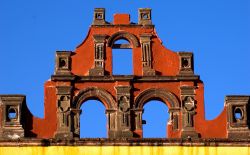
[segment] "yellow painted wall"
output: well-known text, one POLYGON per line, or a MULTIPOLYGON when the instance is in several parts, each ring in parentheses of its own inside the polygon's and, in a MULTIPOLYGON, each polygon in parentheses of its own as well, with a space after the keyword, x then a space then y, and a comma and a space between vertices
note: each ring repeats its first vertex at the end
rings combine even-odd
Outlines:
POLYGON ((38 146, 31 146, 27 147, 0 147, 0 155, 67 155, 65 154, 74 155, 183 155, 181 154, 190 155, 250 155, 250 147, 202 147, 194 146, 196 147, 178 146, 50 146, 46 147, 38 146))

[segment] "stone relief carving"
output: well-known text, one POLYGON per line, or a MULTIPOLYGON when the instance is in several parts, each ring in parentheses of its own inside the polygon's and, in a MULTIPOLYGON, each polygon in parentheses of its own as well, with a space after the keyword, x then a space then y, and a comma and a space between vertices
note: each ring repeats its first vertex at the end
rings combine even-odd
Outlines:
POLYGON ((199 134, 195 131, 194 126, 194 116, 196 113, 195 108, 196 110, 196 103, 194 98, 195 94, 195 87, 193 86, 181 86, 180 89, 181 89, 182 107, 182 137, 185 138, 198 138, 199 136, 199 134))
POLYGON ((55 138, 60 139, 69 139, 73 138, 73 134, 71 131, 71 126, 72 122, 71 111, 70 106, 71 108, 71 96, 72 86, 57 86, 57 130, 55 134, 55 138))
POLYGON ((184 102, 184 106, 185 110, 184 114, 186 119, 184 122, 184 127, 192 127, 194 126, 193 121, 193 116, 195 113, 195 109, 194 111, 195 106, 195 102, 193 98, 190 96, 189 96, 182 102, 184 102))
POLYGON ((151 60, 152 60, 151 57, 150 43, 142 43, 143 58, 142 60, 143 62, 143 67, 150 67, 151 68, 152 67, 151 60))
POLYGON ((122 96, 119 101, 119 109, 123 112, 127 112, 129 110, 130 106, 129 103, 130 105, 129 98, 128 100, 127 96, 122 96))
POLYGON ((126 97, 128 96, 122 96, 118 102, 119 104, 119 109, 122 113, 122 119, 121 123, 122 121, 121 125, 125 127, 129 127, 130 122, 129 119, 130 112, 129 114, 130 103, 128 98, 126 97))
POLYGON ((104 43, 98 43, 96 44, 95 45, 95 67, 99 68, 103 68, 104 66, 104 43))
POLYGON ((131 130, 131 113, 130 104, 131 106, 130 95, 131 95, 130 92, 131 86, 116 86, 117 95, 118 105, 118 110, 116 114, 117 118, 116 117, 117 123, 117 130, 115 134, 116 137, 132 137, 133 135, 132 131, 131 130))
POLYGON ((93 36, 94 42, 94 56, 95 54, 94 63, 94 68, 90 69, 89 71, 89 75, 92 76, 104 76, 104 70, 105 64, 104 66, 105 52, 105 38, 108 36, 101 34, 97 34, 93 36))
POLYGON ((60 100, 58 102, 58 113, 60 120, 60 127, 69 127, 70 123, 69 124, 70 120, 70 116, 69 118, 70 112, 70 96, 68 96, 62 95, 61 97, 60 95, 60 100))
POLYGON ((142 51, 142 59, 143 71, 143 75, 155 75, 155 71, 152 68, 152 58, 151 43, 151 39, 152 35, 150 34, 142 34, 144 35, 140 35, 140 39, 142 51))

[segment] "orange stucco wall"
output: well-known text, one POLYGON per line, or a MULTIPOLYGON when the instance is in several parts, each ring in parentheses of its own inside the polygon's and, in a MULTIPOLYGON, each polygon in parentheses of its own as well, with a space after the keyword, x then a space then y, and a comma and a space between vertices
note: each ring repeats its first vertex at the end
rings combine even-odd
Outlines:
MULTIPOLYGON (((30 130, 25 134, 41 138, 52 138, 56 130, 57 114, 56 115, 57 108, 56 85, 70 85, 74 87, 74 97, 78 94, 80 90, 90 87, 96 87, 105 89, 108 92, 116 99, 116 91, 115 86, 120 85, 132 85, 133 102, 134 100, 143 91, 150 88, 162 88, 166 89, 175 95, 180 102, 180 86, 198 86, 195 90, 195 99, 197 103, 196 108, 196 115, 194 115, 194 127, 201 136, 203 138, 226 138, 227 134, 226 127, 226 113, 225 109, 216 119, 209 121, 205 120, 204 97, 204 87, 202 81, 183 81, 156 82, 111 81, 105 82, 69 82, 47 81, 44 86, 45 95, 44 97, 45 115, 44 119, 37 118, 33 115, 31 120, 25 122, 30 130)), ((93 34, 104 34, 111 36, 117 32, 124 32, 133 34, 139 39, 141 34, 147 33, 148 34, 152 34, 152 63, 153 69, 157 72, 157 76, 177 76, 179 73, 179 57, 177 53, 166 48, 161 44, 161 40, 159 39, 153 26, 146 27, 138 26, 130 26, 126 25, 129 16, 124 15, 118 17, 125 17, 120 19, 116 17, 115 24, 126 24, 124 25, 116 25, 99 27, 97 26, 91 26, 88 34, 86 38, 76 49, 71 57, 71 71, 73 75, 82 76, 88 76, 90 69, 94 67, 94 47, 93 34)), ((133 47, 133 74, 136 76, 143 76, 141 59, 142 55, 141 46, 137 47, 133 47)), ((108 75, 112 75, 112 48, 107 46, 106 45, 105 64, 104 68, 108 75)), ((181 137, 181 128, 177 131, 173 132, 169 126, 168 129, 168 137, 181 137)), ((134 131, 140 134, 142 134, 142 131, 134 131)), ((106 102, 102 103, 107 107, 106 102)), ((169 102, 165 104, 169 107, 169 102)), ((28 111, 27 116, 31 115, 28 111)), ((181 122, 179 125, 182 126, 181 122)))

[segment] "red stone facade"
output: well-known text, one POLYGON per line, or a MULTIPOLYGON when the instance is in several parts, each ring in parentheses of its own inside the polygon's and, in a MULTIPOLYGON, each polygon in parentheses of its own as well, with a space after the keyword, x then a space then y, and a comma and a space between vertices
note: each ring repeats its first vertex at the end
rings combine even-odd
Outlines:
POLYGON ((193 55, 191 52, 175 52, 168 49, 163 46, 161 41, 158 37, 154 26, 151 20, 151 9, 139 9, 138 14, 138 24, 131 23, 129 14, 115 14, 113 23, 108 23, 105 19, 105 9, 99 9, 95 9, 93 22, 85 39, 73 52, 69 51, 60 51, 56 52, 56 61, 55 72, 45 84, 44 88, 45 94, 44 98, 45 114, 43 120, 32 115, 26 106, 25 100, 25 96, 19 95, 1 95, 1 131, 0 135, 5 138, 18 136, 21 137, 54 138, 64 139, 79 138, 80 129, 79 124, 80 107, 87 99, 96 99, 101 101, 104 105, 106 110, 108 134, 108 138, 143 138, 142 117, 144 104, 151 100, 155 99, 164 102, 169 109, 170 118, 167 127, 167 132, 168 138, 233 138, 237 137, 244 138, 249 138, 249 96, 227 96, 225 102, 225 107, 221 114, 213 120, 205 120, 204 101, 204 86, 199 76, 194 74, 193 55), (131 48, 133 57, 133 75, 112 75, 112 49, 116 48, 131 48), (116 44, 115 42, 120 39, 126 39, 130 44, 116 44), (17 115, 13 118, 8 117, 11 112, 17 115), (240 116, 236 118, 236 113, 240 116))

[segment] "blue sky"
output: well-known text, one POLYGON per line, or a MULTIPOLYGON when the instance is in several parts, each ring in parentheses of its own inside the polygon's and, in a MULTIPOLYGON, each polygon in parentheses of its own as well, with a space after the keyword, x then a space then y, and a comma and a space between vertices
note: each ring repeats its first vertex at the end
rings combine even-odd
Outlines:
POLYGON ((206 115, 207 119, 214 119, 223 109, 225 95, 236 94, 241 95, 243 94, 250 95, 250 74, 249 70, 250 48, 250 2, 246 0, 237 1, 233 0, 213 0, 205 1, 191 0, 187 1, 181 0, 172 1, 168 0, 139 0, 135 1, 115 0, 87 0, 83 1, 55 0, 51 1, 47 0, 40 1, 36 0, 14 0, 10 1, 6 0, 0 0, 0 94, 26 94, 28 107, 35 116, 43 117, 43 85, 45 81, 49 79, 54 70, 55 50, 73 50, 85 37, 89 27, 92 22, 94 8, 98 7, 102 7, 106 8, 106 20, 112 22, 114 13, 130 13, 132 22, 137 22, 137 12, 138 8, 148 7, 152 8, 152 16, 158 35, 162 39, 164 46, 175 51, 191 51, 194 53, 195 73, 199 75, 205 84, 205 99, 206 115))

